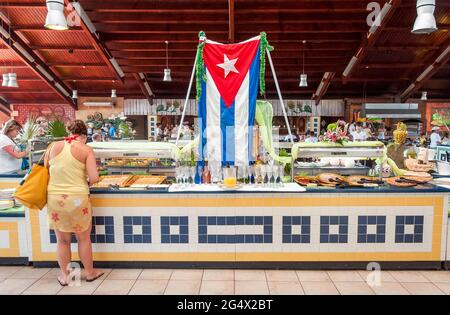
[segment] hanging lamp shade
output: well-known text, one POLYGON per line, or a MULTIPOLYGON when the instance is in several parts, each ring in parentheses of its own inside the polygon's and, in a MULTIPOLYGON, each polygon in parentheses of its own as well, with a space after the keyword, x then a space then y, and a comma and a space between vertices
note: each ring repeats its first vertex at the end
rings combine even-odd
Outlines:
POLYGON ((2 75, 3 79, 2 84, 3 87, 7 87, 9 82, 9 74, 4 74, 2 75))
POLYGON ((437 30, 436 20, 434 16, 435 6, 435 0, 417 0, 416 8, 417 10, 417 17, 415 21, 412 33, 417 34, 429 34, 437 30))
POLYGON ((307 74, 301 74, 300 76, 300 80, 299 87, 308 87, 307 78, 307 74))
POLYGON ((73 90, 72 100, 73 99, 77 99, 78 97, 78 91, 77 90, 73 90))
POLYGON ((45 28, 53 30, 67 30, 68 28, 67 22, 66 18, 64 14, 64 0, 46 0, 47 8, 48 12, 46 17, 45 28))
POLYGON ((111 98, 117 98, 117 96, 116 89, 112 89, 111 92, 111 98))
POLYGON ((9 73, 9 76, 8 87, 12 87, 17 88, 19 87, 17 80, 17 74, 15 73, 9 73))
POLYGON ((421 100, 424 101, 428 100, 427 99, 427 93, 428 92, 424 91, 423 90, 421 100))
POLYGON ((171 74, 171 70, 169 69, 164 69, 164 76, 163 81, 166 82, 170 82, 172 81, 171 74))
POLYGON ((171 75, 171 71, 168 64, 168 41, 165 41, 166 47, 166 68, 164 69, 164 73, 163 82, 171 82, 172 80, 171 75))

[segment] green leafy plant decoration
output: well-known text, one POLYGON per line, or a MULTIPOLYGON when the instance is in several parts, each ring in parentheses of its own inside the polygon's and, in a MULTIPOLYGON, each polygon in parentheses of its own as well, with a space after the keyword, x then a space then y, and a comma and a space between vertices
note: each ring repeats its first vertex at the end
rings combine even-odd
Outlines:
POLYGON ((48 126, 48 130, 47 134, 55 138, 65 137, 68 136, 68 135, 64 122, 60 120, 57 120, 49 122, 48 126))

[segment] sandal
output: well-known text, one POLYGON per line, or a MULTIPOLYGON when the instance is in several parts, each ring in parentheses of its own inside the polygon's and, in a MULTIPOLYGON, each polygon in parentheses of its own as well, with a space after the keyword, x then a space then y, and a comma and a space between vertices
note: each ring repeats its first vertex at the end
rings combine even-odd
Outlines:
POLYGON ((100 272, 98 275, 91 279, 86 278, 86 282, 92 282, 98 279, 105 274, 103 273, 105 272, 100 272))
POLYGON ((68 283, 64 282, 60 280, 60 276, 58 276, 57 279, 60 285, 64 287, 64 286, 68 286, 68 283))

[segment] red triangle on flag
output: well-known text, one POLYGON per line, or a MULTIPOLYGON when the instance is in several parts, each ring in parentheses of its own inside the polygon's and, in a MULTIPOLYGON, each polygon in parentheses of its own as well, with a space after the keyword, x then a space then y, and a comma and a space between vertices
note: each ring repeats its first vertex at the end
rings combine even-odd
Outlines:
POLYGON ((231 106, 252 63, 259 48, 260 40, 258 39, 243 43, 222 45, 222 44, 207 43, 204 48, 203 52, 203 56, 206 67, 211 75, 220 94, 227 108, 231 106))

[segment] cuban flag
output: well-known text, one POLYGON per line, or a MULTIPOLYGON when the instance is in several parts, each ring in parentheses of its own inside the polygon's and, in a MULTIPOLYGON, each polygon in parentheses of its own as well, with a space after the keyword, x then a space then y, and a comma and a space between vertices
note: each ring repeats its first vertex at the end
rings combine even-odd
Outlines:
POLYGON ((260 47, 261 43, 260 35, 247 41, 235 44, 223 44, 207 40, 203 49, 203 53, 206 81, 202 80, 202 92, 199 99, 199 126, 201 130, 201 139, 199 146, 201 162, 205 160, 226 163, 239 166, 248 165, 252 158, 252 148, 253 128, 255 119, 256 103, 257 94, 259 89, 260 65, 260 47))

